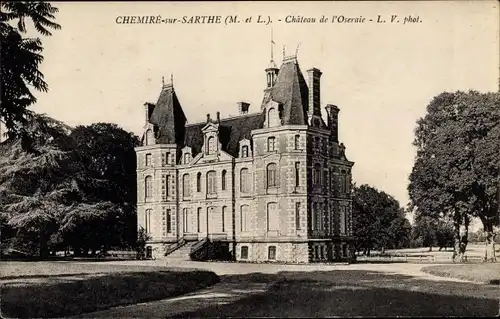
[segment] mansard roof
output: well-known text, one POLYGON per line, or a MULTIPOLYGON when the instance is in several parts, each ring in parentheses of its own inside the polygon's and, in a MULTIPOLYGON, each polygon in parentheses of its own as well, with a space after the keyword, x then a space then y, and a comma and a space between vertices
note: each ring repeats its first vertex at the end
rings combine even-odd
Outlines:
MULTIPOLYGON (((251 135, 250 134, 252 130, 258 129, 263 127, 264 120, 264 116, 261 112, 254 114, 249 114, 220 120, 219 127, 219 140, 222 146, 222 150, 235 157, 237 157, 239 152, 239 141, 245 138, 251 140, 251 135)), ((201 152, 203 144, 203 136, 202 129, 207 123, 203 122, 201 123, 191 124, 186 126, 185 145, 192 147, 192 152, 194 157, 201 152)))
POLYGON ((282 125, 303 125, 307 124, 308 96, 308 87, 295 57, 291 58, 285 59, 278 73, 278 76, 275 85, 270 89, 270 93, 265 96, 264 104, 267 104, 271 100, 280 103, 283 109, 282 114, 282 125))
POLYGON ((183 111, 179 101, 172 85, 167 85, 163 87, 158 100, 155 106, 150 108, 150 113, 149 122, 155 126, 155 128, 157 143, 162 144, 180 144, 184 141, 186 117, 183 111))

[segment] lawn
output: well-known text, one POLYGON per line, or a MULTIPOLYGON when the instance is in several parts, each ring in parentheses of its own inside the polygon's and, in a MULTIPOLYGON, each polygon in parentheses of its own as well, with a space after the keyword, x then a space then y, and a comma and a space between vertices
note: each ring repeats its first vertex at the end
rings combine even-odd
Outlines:
POLYGON ((424 267, 422 271, 438 276, 455 278, 483 283, 499 285, 500 281, 500 263, 483 263, 479 264, 467 264, 445 265, 440 265, 424 267))
POLYGON ((215 273, 201 270, 173 270, 160 267, 138 266, 125 266, 109 265, 105 263, 89 263, 83 264, 67 262, 1 262, 1 304, 2 316, 7 317, 29 318, 52 317, 63 317, 110 308, 116 306, 162 299, 176 296, 209 286, 217 282, 219 278, 215 273))

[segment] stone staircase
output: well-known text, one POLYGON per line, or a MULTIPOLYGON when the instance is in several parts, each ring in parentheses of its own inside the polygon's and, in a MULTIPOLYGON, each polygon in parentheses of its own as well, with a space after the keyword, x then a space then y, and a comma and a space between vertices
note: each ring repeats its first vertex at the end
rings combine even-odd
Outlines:
POLYGON ((196 241, 190 241, 186 243, 186 244, 170 253, 166 257, 167 260, 186 261, 190 260, 190 255, 192 247, 198 242, 196 241))

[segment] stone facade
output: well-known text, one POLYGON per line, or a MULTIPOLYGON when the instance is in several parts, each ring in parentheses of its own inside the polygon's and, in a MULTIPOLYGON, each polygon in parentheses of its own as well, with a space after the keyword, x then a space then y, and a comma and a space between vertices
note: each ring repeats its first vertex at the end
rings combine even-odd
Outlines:
POLYGON ((137 147, 138 225, 145 228, 152 238, 148 244, 155 258, 165 257, 165 248, 181 239, 194 241, 207 238, 212 242, 221 241, 229 243, 230 254, 238 261, 278 261, 303 263, 321 261, 346 260, 353 256, 352 207, 350 192, 351 170, 354 163, 347 160, 344 145, 338 141, 338 107, 327 104, 327 122, 321 117, 320 102, 320 71, 315 68, 308 70, 309 80, 305 81, 295 56, 284 59, 279 70, 272 61, 267 70, 267 85, 259 112, 248 114, 249 104, 242 102, 238 103, 239 116, 221 120, 219 112, 214 120, 208 113, 206 122, 187 125, 185 116, 172 84, 164 85, 157 104, 146 103, 143 146, 137 147))

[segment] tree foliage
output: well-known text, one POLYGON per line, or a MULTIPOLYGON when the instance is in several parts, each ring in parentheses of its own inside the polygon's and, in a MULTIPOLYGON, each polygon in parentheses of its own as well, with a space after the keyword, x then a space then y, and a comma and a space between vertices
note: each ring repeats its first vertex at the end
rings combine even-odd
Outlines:
POLYGON ((460 226, 466 226, 466 230, 471 219, 476 216, 482 220, 484 229, 492 235, 494 226, 498 224, 498 214, 500 134, 500 93, 483 94, 473 91, 468 92, 443 93, 435 97, 428 106, 426 116, 418 120, 414 144, 417 148, 417 155, 410 178, 409 193, 413 207, 421 214, 436 220, 450 218, 454 224, 454 254, 459 259, 464 252, 467 241, 467 234, 460 234, 460 226))

